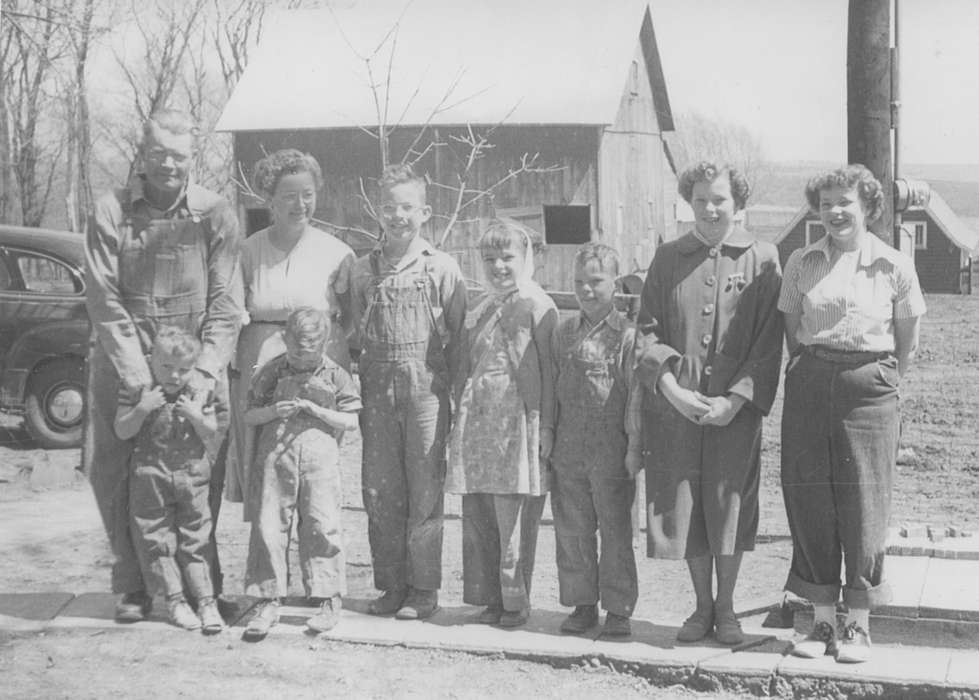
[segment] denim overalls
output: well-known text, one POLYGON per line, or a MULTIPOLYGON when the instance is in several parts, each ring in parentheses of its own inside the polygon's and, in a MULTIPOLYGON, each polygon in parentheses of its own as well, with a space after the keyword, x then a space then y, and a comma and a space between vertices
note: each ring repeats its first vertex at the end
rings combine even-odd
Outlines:
POLYGON ((363 445, 363 493, 368 516, 375 585, 380 590, 400 590, 410 587, 420 590, 438 590, 441 580, 442 522, 445 467, 444 447, 449 421, 449 379, 445 347, 448 335, 438 294, 433 265, 425 252, 403 270, 381 273, 380 250, 370 253, 370 276, 360 330, 363 346, 359 367, 364 407, 360 417, 363 445))
POLYGON ((172 401, 148 416, 134 442, 132 461, 129 508, 135 526, 133 533, 144 572, 153 575, 149 593, 161 592, 168 597, 181 594, 186 583, 189 594, 198 600, 214 595, 209 569, 211 520, 208 502, 211 464, 203 443, 188 421, 174 413, 172 401))
MULTIPOLYGON (((184 195, 175 208, 161 215, 152 211, 146 201, 123 189, 116 195, 121 211, 121 221, 96 222, 117 234, 117 250, 94 250, 93 256, 115 257, 117 261, 116 289, 98 290, 109 302, 122 304, 134 323, 119 326, 115 331, 124 336, 137 335, 144 354, 150 350, 157 328, 164 324, 176 325, 198 335, 208 307, 208 247, 212 232, 209 218, 191 214, 184 195)), ((128 467, 134 443, 116 438, 113 428, 120 378, 107 352, 94 332, 89 356, 88 409, 83 458, 115 557, 112 573, 112 589, 119 594, 145 589, 130 531, 128 467)), ((210 500, 213 511, 220 500, 220 489, 212 489, 210 500)), ((89 286, 93 285, 93 274, 88 274, 89 286)), ((219 573, 213 582, 220 588, 219 573)))
POLYGON ((635 495, 635 482, 625 469, 627 442, 625 423, 628 390, 625 363, 631 361, 628 324, 614 309, 607 319, 588 329, 581 316, 565 322, 558 330, 558 374, 556 388, 558 412, 553 464, 552 507, 555 522, 556 550, 561 604, 571 606, 601 604, 607 612, 630 617, 638 597, 637 573, 632 538, 631 509, 635 495))

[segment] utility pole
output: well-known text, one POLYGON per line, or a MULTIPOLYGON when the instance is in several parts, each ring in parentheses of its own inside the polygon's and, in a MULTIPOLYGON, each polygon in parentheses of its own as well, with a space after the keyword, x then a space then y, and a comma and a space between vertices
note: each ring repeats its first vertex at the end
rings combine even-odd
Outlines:
MULTIPOLYGON (((891 49, 890 45, 891 25, 891 0, 849 0, 848 14, 847 61, 847 93, 848 159, 849 163, 861 163, 871 170, 883 186, 885 194, 892 193, 894 177, 891 140, 891 49)), ((891 243, 894 237, 894 202, 892 196, 886 196, 883 215, 869 228, 886 242, 891 243)))

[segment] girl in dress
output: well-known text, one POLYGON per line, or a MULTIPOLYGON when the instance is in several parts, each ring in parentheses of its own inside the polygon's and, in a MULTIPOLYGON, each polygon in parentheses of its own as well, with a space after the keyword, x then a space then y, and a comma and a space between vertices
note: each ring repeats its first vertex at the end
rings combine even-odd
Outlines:
POLYGON ((530 236, 518 223, 493 220, 479 243, 488 292, 468 314, 463 334, 459 376, 455 390, 457 411, 449 441, 446 492, 462 494, 464 602, 487 607, 478 617, 481 623, 512 627, 523 625, 529 617, 529 599, 539 523, 548 487, 548 460, 553 443, 554 387, 551 344, 558 310, 542 288, 532 281, 533 254, 530 236))

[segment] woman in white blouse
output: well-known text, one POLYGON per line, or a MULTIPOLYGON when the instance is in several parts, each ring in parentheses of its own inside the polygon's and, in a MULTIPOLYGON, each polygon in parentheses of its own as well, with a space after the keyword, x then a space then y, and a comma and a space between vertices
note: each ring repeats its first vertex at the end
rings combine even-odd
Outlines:
POLYGON ((785 588, 814 604, 814 629, 794 646, 793 654, 810 658, 831 654, 840 662, 864 662, 870 655, 869 609, 888 603, 890 592, 884 576, 884 551, 900 426, 898 386, 916 351, 920 318, 926 308, 912 260, 877 238, 867 227, 880 216, 887 193, 865 166, 853 164, 812 178, 805 191, 810 206, 819 216, 827 232, 822 239, 793 253, 786 264, 778 307, 784 313, 786 340, 792 357, 786 370, 782 431, 781 478, 793 545, 793 559, 785 588), (848 615, 839 633, 836 629, 836 606, 841 596, 848 615), (841 584, 841 562, 845 563, 845 578, 841 584))
POLYGON ((248 237, 242 244, 241 268, 245 291, 245 306, 250 320, 239 336, 235 361, 236 376, 231 385, 231 443, 225 497, 234 502, 244 502, 244 518, 250 520, 254 510, 250 495, 260 492, 260 484, 252 484, 251 461, 254 448, 254 431, 242 421, 252 374, 269 360, 285 351, 281 331, 290 312, 298 307, 312 307, 323 311, 331 318, 331 335, 327 345, 327 354, 344 368, 349 368, 350 358, 345 329, 349 316, 349 277, 354 254, 350 247, 333 236, 310 225, 316 209, 317 194, 322 185, 322 172, 315 158, 294 149, 283 149, 266 156, 257 164, 254 179, 255 189, 266 198, 272 215, 272 225, 248 237))

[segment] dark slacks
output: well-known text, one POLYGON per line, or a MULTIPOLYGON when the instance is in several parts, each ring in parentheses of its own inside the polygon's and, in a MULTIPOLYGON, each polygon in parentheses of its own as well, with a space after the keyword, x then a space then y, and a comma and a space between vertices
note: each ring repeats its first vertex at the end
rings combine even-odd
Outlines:
POLYGON ((817 604, 834 604, 840 599, 841 560, 845 565, 845 581, 842 587, 843 601, 848 607, 871 608, 887 603, 891 594, 883 578, 884 554, 900 425, 897 360, 892 356, 851 361, 819 357, 807 350, 791 360, 786 373, 782 431, 781 475, 784 497, 793 544, 793 558, 785 589, 817 604))

